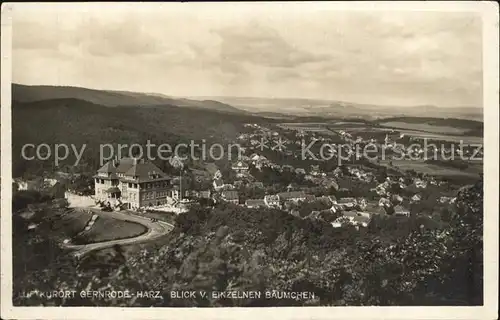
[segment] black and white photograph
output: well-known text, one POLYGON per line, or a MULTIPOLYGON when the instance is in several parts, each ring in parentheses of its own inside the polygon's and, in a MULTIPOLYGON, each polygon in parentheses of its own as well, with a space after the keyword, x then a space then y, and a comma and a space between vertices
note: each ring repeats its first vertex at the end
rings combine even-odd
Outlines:
POLYGON ((498 315, 498 6, 495 2, 428 2, 394 4, 373 2, 207 3, 11 3, 2 5, 2 198, 2 319, 46 318, 95 318, 117 309, 116 317, 133 313, 140 318, 181 317, 179 312, 197 310, 193 318, 224 316, 222 312, 273 312, 273 318, 315 317, 420 318, 419 310, 432 310, 434 319, 448 317, 436 307, 467 307, 448 318, 495 319, 498 315), (422 307, 409 312, 397 307, 422 307), (351 315, 342 307, 356 307, 351 315))

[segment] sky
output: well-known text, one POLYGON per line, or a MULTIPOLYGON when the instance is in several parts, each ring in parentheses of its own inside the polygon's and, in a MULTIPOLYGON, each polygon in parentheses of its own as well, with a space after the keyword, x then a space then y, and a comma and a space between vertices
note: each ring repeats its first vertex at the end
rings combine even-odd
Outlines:
POLYGON ((442 107, 482 107, 482 33, 480 16, 470 12, 326 10, 310 6, 282 7, 259 5, 237 7, 220 3, 210 8, 184 4, 156 6, 114 6, 28 5, 14 8, 12 22, 13 82, 32 85, 64 85, 103 89, 154 92, 174 96, 225 96, 314 98, 393 106, 435 105, 442 107))

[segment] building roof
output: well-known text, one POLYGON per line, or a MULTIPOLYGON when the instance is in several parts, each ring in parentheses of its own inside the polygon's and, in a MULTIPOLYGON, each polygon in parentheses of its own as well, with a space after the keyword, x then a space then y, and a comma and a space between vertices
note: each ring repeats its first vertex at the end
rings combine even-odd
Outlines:
POLYGON ((347 197, 345 198, 341 198, 337 200, 338 205, 339 204, 356 203, 356 199, 351 197, 347 197))
POLYGON ((279 200, 279 196, 277 195, 265 195, 265 199, 278 201, 279 200))
POLYGON ((260 206, 264 206, 266 205, 264 200, 262 199, 247 199, 245 203, 246 206, 253 206, 251 207, 260 206))
POLYGON ((306 195, 304 191, 291 191, 289 192, 283 192, 278 194, 280 198, 285 199, 304 198, 306 197, 306 195))
POLYGON ((226 200, 238 200, 239 198, 238 192, 234 190, 227 190, 222 192, 222 197, 226 200))
POLYGON ((402 212, 409 212, 409 210, 400 205, 396 205, 395 207, 394 205, 394 211, 395 213, 402 212))
POLYGON ((360 223, 367 223, 371 221, 371 217, 369 217, 362 215, 358 215, 353 218, 354 223, 355 222, 360 223))
POLYGON ((203 190, 205 191, 200 191, 199 194, 200 197, 203 198, 210 198, 211 194, 210 190, 203 190))
POLYGON ((123 158, 119 160, 111 160, 101 167, 97 172, 100 173, 104 173, 108 174, 110 178, 118 178, 123 181, 143 182, 154 181, 159 179, 163 179, 167 177, 165 173, 150 161, 145 161, 132 158, 123 158), (125 175, 121 177, 118 177, 118 174, 125 175))
POLYGON ((222 187, 224 184, 223 180, 220 178, 215 180, 214 181, 214 185, 217 187, 222 187))
POLYGON ((247 164, 246 163, 242 161, 239 161, 233 165, 232 168, 235 169, 247 169, 249 168, 247 164))

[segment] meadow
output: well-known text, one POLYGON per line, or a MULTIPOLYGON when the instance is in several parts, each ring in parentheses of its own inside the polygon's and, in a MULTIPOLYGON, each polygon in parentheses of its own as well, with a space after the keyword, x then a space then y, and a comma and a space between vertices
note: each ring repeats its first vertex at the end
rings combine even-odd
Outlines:
POLYGON ((135 237, 147 232, 147 228, 137 223, 126 221, 116 219, 102 215, 100 215, 93 226, 90 230, 75 237, 73 242, 76 244, 84 244, 107 241, 128 238, 135 237))

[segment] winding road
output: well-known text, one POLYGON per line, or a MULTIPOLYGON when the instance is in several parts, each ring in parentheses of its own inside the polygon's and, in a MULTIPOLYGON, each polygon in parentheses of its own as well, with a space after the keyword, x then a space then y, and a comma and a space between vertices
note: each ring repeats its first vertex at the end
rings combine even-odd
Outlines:
POLYGON ((128 221, 138 223, 146 227, 147 229, 146 233, 140 235, 135 237, 99 242, 81 245, 69 244, 63 244, 64 248, 76 250, 72 253, 76 256, 80 257, 94 250, 99 250, 115 246, 116 245, 124 245, 135 244, 150 241, 158 238, 170 232, 175 227, 171 224, 166 222, 160 221, 153 222, 148 218, 134 214, 130 212, 114 212, 116 211, 107 212, 92 208, 74 208, 77 210, 91 211, 102 216, 105 215, 114 219, 128 221))

